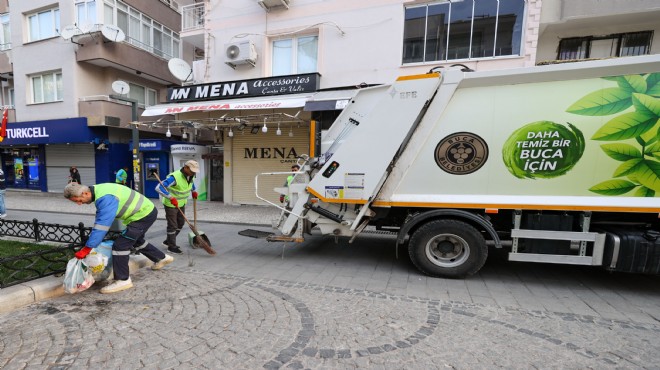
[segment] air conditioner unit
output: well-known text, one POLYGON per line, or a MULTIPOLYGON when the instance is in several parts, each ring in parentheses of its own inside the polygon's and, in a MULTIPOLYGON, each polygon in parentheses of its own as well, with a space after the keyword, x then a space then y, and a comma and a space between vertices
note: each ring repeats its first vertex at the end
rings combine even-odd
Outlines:
POLYGON ((241 41, 243 42, 231 43, 225 45, 225 63, 235 69, 237 65, 242 65, 246 64, 250 65, 254 67, 257 59, 257 54, 256 49, 254 45, 251 41, 241 41))
POLYGON ((265 10, 268 12, 275 9, 289 9, 289 4, 290 0, 258 0, 258 4, 265 10))

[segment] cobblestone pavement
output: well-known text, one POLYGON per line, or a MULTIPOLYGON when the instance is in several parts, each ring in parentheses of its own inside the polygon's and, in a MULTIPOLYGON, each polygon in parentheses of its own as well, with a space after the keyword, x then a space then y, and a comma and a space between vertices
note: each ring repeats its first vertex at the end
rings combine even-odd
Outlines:
POLYGON ((0 367, 4 369, 179 368, 274 369, 335 368, 432 369, 461 368, 656 368, 660 362, 660 325, 561 312, 541 311, 424 298, 286 280, 250 278, 230 274, 212 273, 184 268, 169 268, 156 272, 145 269, 134 275, 135 288, 115 295, 99 295, 97 285, 83 294, 65 296, 0 316, 0 367))
MULTIPOLYGON (((96 285, 87 291, 39 302, 0 316, 0 369, 137 369, 205 369, 354 369, 485 369, 498 368, 627 369, 660 368, 660 277, 611 273, 585 267, 507 262, 503 254, 494 254, 478 274, 462 281, 424 277, 412 266, 403 248, 395 249, 391 235, 365 234, 350 245, 346 240, 311 236, 302 244, 270 243, 236 234, 247 228, 268 231, 267 227, 202 223, 199 227, 206 232, 219 255, 210 256, 200 249, 190 249, 182 236, 178 236, 185 253, 160 272, 143 269, 132 276, 136 288, 112 295, 100 295, 96 285)), ((70 224, 93 217, 69 214, 39 213, 40 220, 70 224)), ((159 219, 146 236, 158 246, 165 233, 165 223, 159 219)), ((14 211, 12 217, 31 220, 38 212, 14 211)))

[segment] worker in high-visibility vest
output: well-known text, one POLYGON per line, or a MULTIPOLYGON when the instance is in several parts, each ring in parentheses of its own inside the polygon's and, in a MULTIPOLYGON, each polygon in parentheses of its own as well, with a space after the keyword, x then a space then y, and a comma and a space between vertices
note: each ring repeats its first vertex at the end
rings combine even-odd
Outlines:
MULTIPOLYGON (((290 174, 287 178, 285 183, 284 186, 289 187, 295 176, 295 174, 290 174)), ((288 195, 286 195, 282 194, 281 196, 280 194, 280 202, 284 203, 284 202, 288 203, 289 199, 288 195)), ((293 172, 297 172, 300 170, 300 166, 296 164, 291 166, 291 171, 293 172)))
POLYGON ((189 196, 196 200, 198 196, 194 182, 195 174, 199 172, 199 163, 193 160, 188 160, 181 169, 170 173, 164 181, 156 187, 156 191, 162 195, 162 202, 164 206, 167 224, 167 238, 163 243, 171 253, 179 254, 183 253, 179 246, 176 245, 176 238, 184 225, 185 221, 184 217, 186 204, 189 196))
POLYGON ((151 268, 157 271, 174 260, 173 256, 167 255, 144 239, 147 230, 153 225, 157 217, 157 210, 153 203, 141 194, 125 186, 119 184, 107 183, 88 186, 76 183, 69 183, 64 190, 64 197, 80 205, 94 203, 97 210, 94 226, 84 247, 74 254, 76 258, 82 259, 100 244, 116 218, 122 220, 127 227, 114 242, 112 249, 112 262, 114 278, 114 282, 102 288, 100 293, 113 293, 132 288, 133 284, 129 275, 129 257, 132 248, 144 255, 154 263, 151 268))

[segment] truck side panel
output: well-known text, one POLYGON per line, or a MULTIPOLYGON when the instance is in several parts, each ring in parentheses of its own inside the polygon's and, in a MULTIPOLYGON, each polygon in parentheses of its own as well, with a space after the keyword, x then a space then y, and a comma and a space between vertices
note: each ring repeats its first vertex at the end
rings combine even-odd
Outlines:
MULTIPOLYGON (((483 78, 483 85, 478 74, 452 78, 445 74, 445 81, 412 140, 407 151, 399 161, 374 205, 379 206, 406 206, 470 208, 551 209, 639 212, 660 212, 660 171, 658 133, 660 126, 660 61, 657 56, 650 72, 621 75, 617 71, 630 72, 630 64, 618 69, 616 61, 608 68, 600 68, 600 77, 549 81, 540 74, 529 73, 526 81, 500 85, 490 83, 493 78, 483 78), (452 95, 443 97, 443 89, 452 95)), ((576 76, 577 65, 566 76, 576 76)))

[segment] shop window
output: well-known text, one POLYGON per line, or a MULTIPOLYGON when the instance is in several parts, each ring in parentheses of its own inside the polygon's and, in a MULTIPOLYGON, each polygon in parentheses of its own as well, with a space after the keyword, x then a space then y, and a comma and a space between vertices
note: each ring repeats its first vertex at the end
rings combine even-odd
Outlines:
POLYGON ((405 17, 403 43, 403 64, 449 60, 482 58, 513 55, 520 55, 525 0, 462 0, 460 1, 446 1, 407 7, 405 9, 405 17))
POLYGON ((62 76, 61 72, 52 72, 39 75, 29 76, 32 96, 32 103, 40 103, 62 101, 63 97, 62 76))
POLYGON ((10 21, 10 17, 8 13, 0 15, 0 22, 2 29, 0 33, 0 51, 11 49, 11 44, 10 21))
POLYGON ((295 74, 299 74, 317 72, 318 46, 318 36, 314 35, 310 36, 303 36, 291 38, 274 40, 272 43, 272 76, 295 74))
POLYGON ((76 0, 75 6, 76 10, 76 19, 77 25, 94 25, 97 23, 96 12, 96 0, 76 0))
POLYGON ((624 33, 602 36, 593 36, 573 38, 567 38, 560 40, 557 59, 562 60, 575 60, 592 58, 604 58, 643 55, 649 54, 653 35, 653 31, 641 31, 643 32, 624 33))
POLYGON ((30 42, 58 36, 58 31, 60 28, 60 16, 58 8, 55 8, 27 15, 28 27, 28 41, 30 42))

